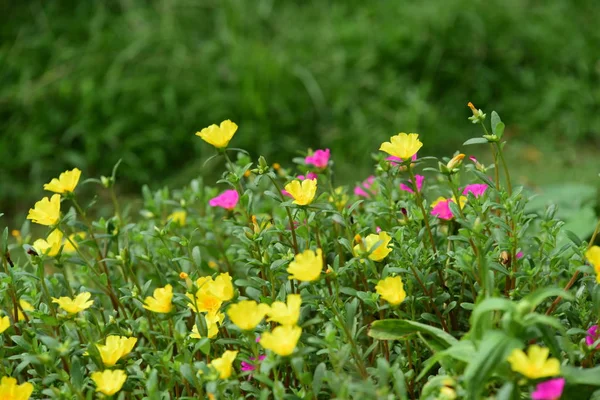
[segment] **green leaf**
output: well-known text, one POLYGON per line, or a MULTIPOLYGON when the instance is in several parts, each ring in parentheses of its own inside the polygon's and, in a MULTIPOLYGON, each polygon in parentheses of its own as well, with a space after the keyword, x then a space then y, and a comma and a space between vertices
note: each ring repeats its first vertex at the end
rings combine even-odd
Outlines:
POLYGON ((368 335, 379 340, 401 340, 405 339, 409 336, 417 333, 421 333, 431 338, 445 349, 459 342, 458 340, 449 334, 438 328, 413 321, 396 319, 387 319, 374 322, 371 326, 368 335))
POLYGON ((548 287, 546 288, 541 288, 534 292, 529 294, 522 299, 519 303, 522 304, 526 304, 533 311, 540 304, 549 297, 559 296, 565 299, 570 300, 574 298, 570 293, 565 291, 561 288, 555 287, 548 287))
POLYGON ((476 144, 484 144, 488 143, 488 140, 480 137, 481 138, 472 138, 463 143, 464 146, 476 144))
POLYGON ((463 376, 467 386, 468 398, 474 399, 481 398, 480 394, 483 390, 488 382, 489 377, 493 374, 496 368, 504 362, 512 350, 520 346, 521 342, 513 337, 507 336, 504 332, 488 330, 485 335, 479 346, 477 353, 473 355, 472 360, 468 365, 463 376))
POLYGON ((569 385, 585 385, 600 386, 600 366, 592 368, 586 369, 577 367, 569 366, 561 366, 561 374, 566 380, 569 385))
POLYGON ((478 338, 481 336, 477 334, 482 332, 490 326, 480 326, 482 323, 481 318, 490 311, 503 311, 507 312, 514 311, 516 304, 509 300, 504 298, 488 298, 477 304, 471 316, 471 324, 474 335, 478 338))
POLYGON ((491 114, 491 126, 493 134, 497 135, 499 137, 497 138, 502 138, 503 133, 504 131, 505 125, 501 120, 498 114, 494 111, 491 114))
POLYGON ((320 363, 315 369, 313 377, 312 388, 314 395, 318 397, 319 393, 320 393, 326 371, 326 367, 325 363, 320 363))

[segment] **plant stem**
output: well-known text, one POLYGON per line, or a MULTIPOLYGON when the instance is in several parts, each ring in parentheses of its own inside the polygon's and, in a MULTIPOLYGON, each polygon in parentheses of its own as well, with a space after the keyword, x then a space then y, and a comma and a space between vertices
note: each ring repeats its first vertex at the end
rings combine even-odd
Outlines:
POLYGON ((408 170, 411 181, 414 188, 417 203, 420 208, 423 215, 423 219, 429 236, 433 252, 437 253, 435 242, 432 231, 430 226, 429 221, 428 215, 423 205, 421 195, 417 187, 416 180, 414 172, 410 166, 408 166, 408 170))

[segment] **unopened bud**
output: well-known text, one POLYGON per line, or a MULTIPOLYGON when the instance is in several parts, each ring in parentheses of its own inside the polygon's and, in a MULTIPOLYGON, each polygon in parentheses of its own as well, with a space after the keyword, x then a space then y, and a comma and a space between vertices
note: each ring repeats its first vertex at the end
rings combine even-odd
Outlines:
POLYGON ((500 260, 499 260, 501 264, 506 265, 510 263, 510 254, 506 251, 502 251, 500 255, 500 260))
POLYGON ((278 171, 281 167, 279 163, 274 163, 273 165, 273 169, 276 171, 278 171))
POLYGON ((190 276, 187 273, 182 271, 179 275, 180 279, 183 279, 184 280, 188 278, 190 276))
POLYGON ((356 234, 354 238, 355 243, 360 244, 362 243, 362 237, 358 234, 356 234))
POLYGON ((250 177, 251 173, 251 171, 250 170, 246 170, 244 173, 244 177, 246 178, 250 177))
POLYGON ((265 158, 263 157, 265 156, 260 156, 258 161, 259 167, 259 173, 262 174, 266 173, 268 171, 269 167, 265 158))
POLYGON ((455 156, 447 163, 446 167, 451 171, 455 169, 456 168, 460 167, 465 156, 466 155, 461 153, 455 156))

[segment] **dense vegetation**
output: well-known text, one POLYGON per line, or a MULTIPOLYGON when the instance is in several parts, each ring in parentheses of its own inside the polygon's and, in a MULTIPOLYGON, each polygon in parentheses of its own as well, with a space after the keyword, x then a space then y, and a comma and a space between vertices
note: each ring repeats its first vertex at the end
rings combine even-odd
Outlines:
POLYGON ((456 106, 471 100, 479 105, 500 104, 499 111, 519 118, 507 128, 507 136, 542 137, 548 142, 599 140, 600 115, 596 112, 600 103, 598 6, 596 0, 525 1, 521 0, 345 1, 234 1, 49 1, 0 2, 0 204, 5 212, 35 198, 35 190, 49 177, 75 165, 90 175, 104 174, 121 157, 124 161, 120 184, 151 183, 156 187, 171 177, 194 176, 207 155, 198 143, 190 144, 188 136, 200 127, 229 117, 245 126, 237 145, 276 162, 291 157, 300 147, 331 148, 336 156, 339 176, 353 179, 358 173, 367 173, 368 150, 398 129, 421 132, 428 144, 428 154, 448 154, 474 131, 464 127, 456 106))
POLYGON ((32 232, 27 221, 19 231, 4 229, 0 239, 0 397, 21 400, 32 398, 81 399, 113 396, 119 399, 407 399, 584 400, 600 398, 599 335, 600 289, 600 247, 594 244, 600 230, 600 221, 587 220, 594 233, 584 242, 556 218, 556 206, 530 212, 531 194, 511 178, 505 143, 505 125, 495 111, 488 116, 471 104, 471 121, 483 131, 464 145, 486 147, 494 162, 488 165, 458 152, 439 159, 427 155, 428 141, 416 134, 399 133, 380 144, 373 173, 355 188, 332 185, 337 153, 321 149, 279 166, 231 147, 244 140, 244 127, 227 120, 202 130, 196 135, 217 149, 207 163, 225 162, 226 167, 216 189, 196 179, 182 189, 143 190, 143 209, 138 214, 113 191, 123 165, 110 175, 96 179, 73 167, 42 187, 52 193, 31 207, 27 219, 47 231, 41 235, 32 232), (83 187, 94 188, 102 201, 88 203, 80 194, 83 187), (111 211, 95 218, 96 206, 111 211))

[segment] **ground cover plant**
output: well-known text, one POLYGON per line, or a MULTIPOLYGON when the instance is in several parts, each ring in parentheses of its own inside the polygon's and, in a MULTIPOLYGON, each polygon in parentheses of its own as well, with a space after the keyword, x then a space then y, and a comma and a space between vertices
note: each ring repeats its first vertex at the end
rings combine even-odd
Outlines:
POLYGON ((4 230, 1 237, 0 398, 21 399, 33 398, 204 399, 418 399, 593 399, 600 384, 598 315, 600 304, 600 247, 594 245, 600 222, 589 220, 595 231, 587 243, 565 228, 552 206, 539 213, 525 211, 531 195, 511 181, 503 123, 495 111, 489 116, 469 103, 471 121, 482 128, 482 135, 468 140, 464 146, 488 146, 495 162, 490 166, 459 152, 439 160, 427 155, 427 135, 400 133, 381 144, 372 175, 361 177, 354 188, 335 185, 335 153, 322 148, 282 165, 260 158, 254 163, 245 151, 229 146, 245 131, 229 119, 201 130, 196 135, 217 150, 207 164, 224 160, 226 168, 217 188, 206 186, 200 178, 181 189, 143 190, 143 209, 135 211, 113 191, 120 170, 117 163, 111 175, 95 179, 75 167, 48 181, 42 189, 53 193, 34 204, 26 218, 46 230, 41 235, 26 221, 20 230, 4 230), (100 205, 77 195, 83 185, 97 188, 99 199, 110 199, 111 213, 92 219, 91 214, 100 205))

